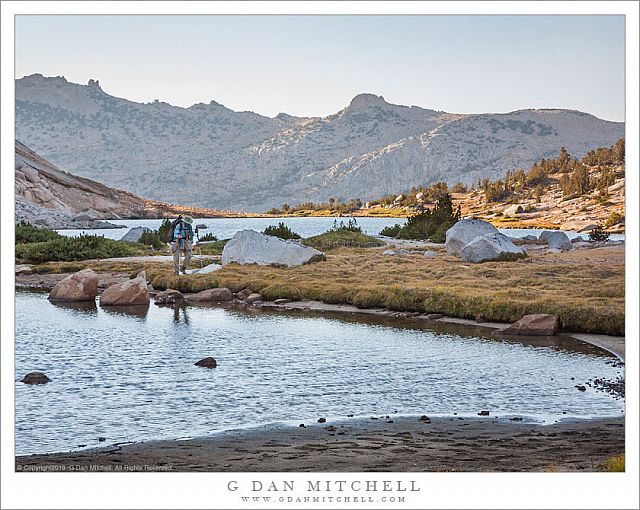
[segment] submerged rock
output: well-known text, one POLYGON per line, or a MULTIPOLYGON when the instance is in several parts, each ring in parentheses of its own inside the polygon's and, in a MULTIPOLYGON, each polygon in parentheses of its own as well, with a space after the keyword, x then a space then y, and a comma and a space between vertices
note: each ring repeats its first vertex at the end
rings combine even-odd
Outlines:
POLYGON ((251 230, 243 230, 236 233, 232 239, 225 245, 222 255, 222 262, 224 266, 230 263, 247 264, 296 266, 311 262, 317 258, 322 257, 323 253, 315 249, 290 240, 283 240, 276 237, 267 235, 251 230))
POLYGON ((32 385, 46 384, 52 380, 42 372, 32 372, 25 375, 21 382, 32 385))
POLYGON ((212 357, 207 357, 195 363, 194 365, 201 367, 208 368, 216 368, 217 366, 217 361, 212 357))
POLYGON ((97 274, 92 269, 84 269, 65 278, 56 284, 51 291, 48 298, 51 301, 67 302, 82 301, 94 301, 97 293, 99 279, 97 274))
POLYGON ((170 304, 174 303, 183 299, 183 295, 180 291, 172 289, 168 289, 161 292, 155 296, 154 302, 157 304, 170 304))
POLYGON ((503 334, 512 335, 545 336, 551 336, 556 334, 559 327, 559 321, 558 316, 546 314, 529 314, 531 315, 526 315, 502 331, 503 334))
POLYGON ((511 255, 516 257, 525 255, 524 251, 513 243, 508 237, 498 232, 497 232, 476 237, 459 252, 460 257, 467 262, 479 262, 498 259, 498 258, 511 255))
POLYGON ((146 274, 143 270, 135 278, 125 282, 108 287, 103 293, 100 298, 100 304, 104 306, 121 306, 148 305, 150 301, 150 296, 146 279, 146 274))
POLYGON ((481 411, 477 413, 479 417, 480 416, 489 416, 490 414, 490 412, 485 410, 486 411, 481 411))
POLYGON ((188 298, 189 300, 196 301, 207 301, 220 302, 231 301, 234 297, 231 291, 227 288, 220 288, 208 289, 193 295, 188 298))
POLYGON ((498 230, 491 224, 482 220, 468 219, 462 219, 446 231, 446 245, 448 254, 453 255, 458 255, 462 249, 476 238, 487 234, 498 233, 498 230))

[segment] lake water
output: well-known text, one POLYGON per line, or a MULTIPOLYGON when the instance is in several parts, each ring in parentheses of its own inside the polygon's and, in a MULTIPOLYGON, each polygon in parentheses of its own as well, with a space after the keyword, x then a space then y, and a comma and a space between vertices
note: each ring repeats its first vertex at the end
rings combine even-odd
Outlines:
MULTIPOLYGON (((202 230, 201 234, 212 233, 219 239, 229 239, 239 230, 250 229, 262 232, 268 225, 275 225, 282 222, 304 238, 323 233, 333 226, 335 220, 347 222, 350 218, 316 217, 287 218, 194 218, 194 225, 201 224, 207 225, 208 229, 202 230)), ((355 219, 364 232, 371 235, 378 235, 384 227, 405 223, 407 218, 380 218, 364 217, 355 219)), ((102 235, 107 238, 120 239, 128 231, 123 228, 118 229, 75 229, 57 230, 61 234, 69 236, 76 236, 82 233, 102 235)), ((162 219, 143 219, 141 220, 108 220, 115 224, 124 225, 128 228, 143 226, 156 230, 162 223, 162 219)), ((536 229, 498 229, 511 237, 523 237, 530 234, 539 235, 542 230, 536 229)), ((611 240, 624 240, 624 234, 611 234, 611 240)), ((580 235, 586 238, 586 234, 566 231, 571 239, 580 235)))
POLYGON ((606 352, 570 339, 557 338, 553 347, 479 336, 472 330, 439 326, 437 332, 415 322, 413 328, 388 319, 372 319, 365 323, 326 316, 213 307, 148 307, 111 312, 94 305, 71 307, 51 304, 45 294, 16 291, 16 380, 33 371, 44 371, 53 381, 39 387, 16 383, 16 454, 64 451, 119 442, 207 435, 225 430, 269 424, 315 423, 319 416, 329 419, 387 414, 410 415, 475 416, 479 410, 489 410, 493 416, 523 415, 538 420, 621 416, 625 401, 590 388, 582 393, 574 387, 594 377, 614 378, 623 374, 606 352), (194 366, 195 362, 207 356, 216 357, 219 368, 211 370, 194 366))

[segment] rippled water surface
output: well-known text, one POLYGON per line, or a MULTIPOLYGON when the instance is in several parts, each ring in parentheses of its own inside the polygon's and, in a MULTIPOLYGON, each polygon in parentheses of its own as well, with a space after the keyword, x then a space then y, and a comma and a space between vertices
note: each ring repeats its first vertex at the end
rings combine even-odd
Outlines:
POLYGON ((387 322, 361 323, 332 318, 201 307, 169 308, 152 305, 132 313, 91 307, 74 308, 49 304, 45 294, 16 292, 16 380, 33 370, 44 371, 53 381, 45 386, 16 385, 16 452, 20 454, 61 451, 122 441, 207 435, 221 430, 279 422, 294 423, 316 421, 319 416, 330 418, 387 414, 396 411, 400 414, 473 415, 484 408, 496 415, 516 414, 542 418, 620 416, 624 402, 590 388, 584 393, 574 387, 593 377, 614 378, 622 372, 610 364, 613 359, 601 351, 572 341, 558 340, 555 348, 440 331, 394 327, 387 322), (218 359, 218 369, 196 368, 193 363, 208 355, 218 359))
MULTIPOLYGON (((322 233, 332 227, 335 220, 347 222, 350 218, 316 217, 306 217, 290 218, 194 218, 194 225, 204 224, 209 227, 201 233, 212 233, 220 239, 231 238, 238 231, 244 229, 250 229, 262 231, 269 225, 276 225, 281 221, 303 237, 308 237, 322 233)), ((358 224, 366 234, 377 235, 384 227, 405 223, 407 218, 385 218, 365 217, 356 219, 358 224)), ((120 239, 128 231, 122 227, 121 229, 93 229, 77 230, 71 229, 57 231, 66 236, 76 236, 82 233, 100 235, 114 239, 120 239)), ((162 219, 144 219, 142 220, 109 220, 115 224, 124 225, 130 228, 137 226, 145 226, 156 230, 160 226, 162 219)), ((530 234, 538 235, 543 231, 538 229, 498 229, 502 232, 513 237, 523 237, 530 234)), ((624 240, 624 234, 611 234, 611 240, 624 240)), ((566 231, 571 239, 579 235, 587 238, 586 234, 566 231)))

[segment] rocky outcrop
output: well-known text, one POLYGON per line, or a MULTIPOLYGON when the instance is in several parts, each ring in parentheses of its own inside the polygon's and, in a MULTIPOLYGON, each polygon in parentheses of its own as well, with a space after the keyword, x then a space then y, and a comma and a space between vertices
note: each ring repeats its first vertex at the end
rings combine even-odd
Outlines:
POLYGON ((16 139, 15 146, 15 223, 23 221, 39 226, 52 229, 73 228, 81 229, 108 228, 126 228, 103 220, 107 219, 130 218, 156 218, 180 213, 211 217, 220 215, 220 211, 210 210, 196 210, 144 199, 122 190, 114 189, 92 180, 77 176, 61 170, 16 139))
POLYGON ((148 305, 150 301, 150 297, 146 279, 146 274, 143 270, 135 278, 125 282, 108 287, 103 293, 100 298, 100 304, 103 306, 123 306, 148 305))
POLYGON ((167 289, 159 293, 155 296, 154 300, 155 304, 172 304, 179 301, 183 300, 184 298, 183 294, 180 291, 172 289, 167 289))
POLYGON ((458 255, 462 249, 477 237, 487 234, 499 233, 495 226, 485 221, 473 219, 463 219, 459 221, 446 232, 446 239, 445 244, 449 255, 458 255))
POLYGON ((474 263, 504 258, 509 256, 516 257, 520 257, 525 255, 524 251, 513 243, 508 237, 498 232, 476 237, 459 252, 459 256, 465 261, 474 263))
POLYGON ((141 226, 137 226, 130 229, 121 239, 123 241, 134 243, 139 241, 140 237, 146 232, 151 232, 151 228, 141 226))
POLYGON ((201 302, 221 302, 232 301, 234 298, 233 293, 227 288, 216 288, 212 289, 208 289, 192 295, 188 296, 188 300, 192 301, 201 302))
POLYGON ((65 278, 56 284, 52 289, 48 298, 50 301, 61 302, 95 301, 99 280, 98 276, 92 269, 86 269, 75 273, 65 278))
POLYGON ((46 384, 52 380, 42 372, 32 372, 25 375, 21 382, 31 385, 35 385, 46 384))
POLYGON ((504 214, 505 214, 509 216, 514 216, 516 215, 524 212, 524 208, 521 205, 517 204, 513 204, 505 209, 504 214))
POLYGON ((503 334, 512 335, 541 336, 548 336, 555 335, 559 327, 559 320, 557 316, 546 314, 533 314, 529 315, 526 315, 502 331, 503 334))
POLYGON ((222 255, 223 266, 230 263, 247 264, 296 266, 311 262, 314 258, 321 257, 323 253, 315 249, 290 240, 285 240, 272 236, 262 234, 253 230, 243 230, 236 233, 232 239, 226 243, 222 255))

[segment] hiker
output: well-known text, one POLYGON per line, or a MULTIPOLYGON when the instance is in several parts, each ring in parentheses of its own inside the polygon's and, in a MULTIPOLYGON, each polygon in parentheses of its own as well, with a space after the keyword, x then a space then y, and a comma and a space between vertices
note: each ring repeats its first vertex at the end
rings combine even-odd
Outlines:
POLYGON ((184 218, 180 215, 171 225, 170 236, 170 247, 173 254, 173 271, 176 276, 180 271, 185 274, 190 262, 192 254, 193 239, 192 218, 188 216, 184 218), (180 253, 184 252, 184 257, 182 266, 180 266, 180 253))

